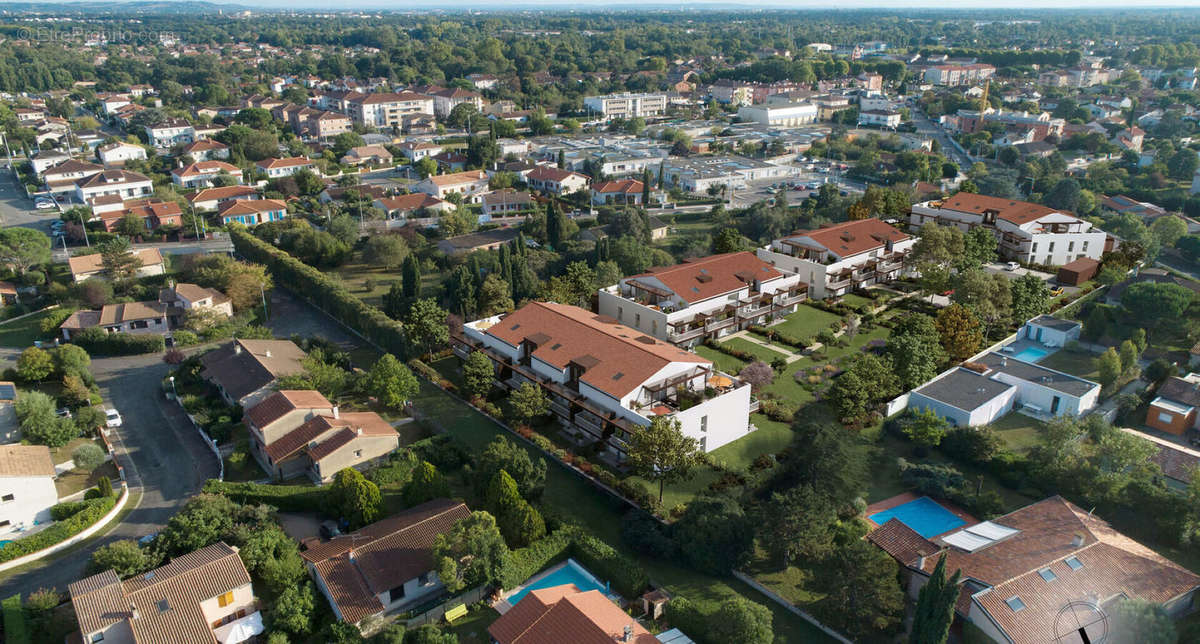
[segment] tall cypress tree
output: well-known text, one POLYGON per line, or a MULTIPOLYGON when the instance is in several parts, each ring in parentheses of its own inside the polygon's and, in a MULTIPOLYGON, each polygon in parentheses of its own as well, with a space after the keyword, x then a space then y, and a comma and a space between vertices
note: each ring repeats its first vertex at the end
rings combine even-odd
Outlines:
POLYGON ((561 148, 558 153, 557 160, 557 167, 560 169, 565 169, 565 151, 561 148))
POLYGON ((419 298, 421 294, 421 275, 419 263, 414 253, 410 253, 403 262, 401 269, 401 274, 403 286, 403 296, 411 301, 419 298))
POLYGON ((547 220, 546 224, 547 242, 554 250, 558 251, 565 233, 564 218, 562 213, 555 202, 552 201, 547 203, 547 220))
POLYGON ((652 175, 648 167, 643 172, 643 180, 642 203, 643 207, 649 207, 650 199, 650 188, 652 179, 652 175))
POLYGON ((960 570, 956 570, 951 578, 947 580, 945 571, 946 555, 942 553, 929 580, 920 590, 914 613, 914 620, 909 639, 910 644, 944 644, 947 640, 954 613, 954 609, 959 593, 960 570))
POLYGON ((511 251, 508 244, 502 244, 499 250, 499 268, 502 279, 508 283, 511 290, 512 284, 512 270, 511 251))

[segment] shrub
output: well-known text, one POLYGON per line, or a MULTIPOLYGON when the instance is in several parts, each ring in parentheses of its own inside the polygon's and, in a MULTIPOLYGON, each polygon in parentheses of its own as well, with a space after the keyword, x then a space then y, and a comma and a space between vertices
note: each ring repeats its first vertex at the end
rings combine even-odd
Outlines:
POLYGON ((97 522, 114 506, 116 499, 111 496, 85 502, 87 507, 33 535, 12 541, 0 550, 0 562, 8 561, 50 547, 71 537, 97 522))
POLYGON ((105 460, 105 454, 103 449, 93 443, 87 443, 76 448, 72 454, 73 461, 76 468, 90 471, 101 465, 105 460))
POLYGON ((93 327, 82 331, 72 337, 72 342, 88 351, 91 355, 122 356, 161 352, 165 350, 165 342, 162 336, 154 334, 109 333, 98 327, 93 327))
POLYGON ((113 496, 113 489, 111 481, 107 476, 98 477, 96 489, 100 492, 103 497, 109 497, 113 496))
POLYGON ((525 547, 512 550, 508 563, 501 575, 500 584, 506 589, 515 587, 547 566, 566 558, 575 529, 571 527, 564 527, 548 534, 543 538, 525 547))
POLYGON ((649 584, 648 576, 637 562, 623 556, 609 545, 590 535, 579 533, 574 540, 570 552, 583 566, 595 572, 599 577, 609 580, 614 588, 625 597, 637 598, 649 584))
POLYGON ((667 534, 660 522, 651 515, 641 510, 633 509, 624 515, 621 526, 621 541, 639 554, 661 559, 672 559, 676 553, 676 544, 667 534))
POLYGON ((74 515, 88 507, 88 501, 72 501, 56 504, 50 508, 51 518, 55 521, 62 521, 74 515))
POLYGON ((255 505, 264 504, 286 512, 311 512, 314 508, 327 513, 332 510, 327 487, 317 487, 298 485, 266 485, 247 482, 230 482, 211 479, 204 484, 203 492, 224 495, 234 502, 245 505, 255 505))
POLYGON ((827 346, 835 342, 836 338, 833 332, 826 330, 824 330, 819 333, 817 337, 818 341, 827 346))
POLYGON ((760 411, 770 419, 778 422, 791 423, 794 419, 795 411, 785 403, 770 399, 762 399, 760 402, 760 411))
POLYGON ((3 612, 3 621, 5 641, 9 644, 32 644, 33 640, 29 624, 21 603, 21 596, 17 594, 4 599, 1 604, 3 612))
POLYGON ((199 336, 194 332, 183 329, 179 329, 173 332, 173 334, 175 345, 183 347, 198 344, 200 340, 199 336))
POLYGON ((66 319, 78 309, 71 307, 60 307, 49 312, 39 323, 39 329, 42 335, 54 334, 66 319))

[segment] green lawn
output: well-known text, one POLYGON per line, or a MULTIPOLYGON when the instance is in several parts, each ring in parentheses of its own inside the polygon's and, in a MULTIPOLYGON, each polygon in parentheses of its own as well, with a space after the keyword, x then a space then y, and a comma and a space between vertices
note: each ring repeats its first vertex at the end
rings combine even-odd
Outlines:
MULTIPOLYGON (((628 555, 637 558, 654 582, 697 603, 706 611, 715 610, 718 602, 740 594, 772 609, 776 642, 785 644, 830 641, 824 634, 803 620, 779 607, 747 586, 734 580, 714 577, 682 567, 670 561, 638 557, 622 544, 619 536, 621 519, 626 507, 615 499, 597 490, 581 478, 549 458, 546 489, 542 503, 549 509, 578 522, 602 540, 628 555)), ((479 451, 496 436, 508 433, 457 399, 422 380, 420 391, 413 402, 420 414, 461 440, 473 451, 479 451)), ((540 453, 530 447, 531 454, 540 457, 540 453)))
POLYGON ((797 361, 789 364, 783 372, 777 374, 773 383, 763 389, 762 393, 771 394, 795 407, 803 406, 814 400, 814 395, 795 381, 793 375, 803 367, 798 366, 804 361, 797 361))
POLYGON ((778 358, 787 358, 786 354, 774 350, 752 342, 743 338, 733 338, 721 343, 723 346, 748 353, 769 364, 774 360, 778 358))
POLYGON ((710 455, 713 459, 736 469, 748 469, 756 457, 761 455, 777 453, 787 447, 793 442, 795 435, 788 424, 774 421, 761 414, 753 414, 749 421, 758 428, 746 436, 713 451, 710 455))
POLYGON ((95 486, 101 476, 107 476, 111 482, 119 482, 119 475, 115 466, 112 461, 107 461, 92 471, 74 470, 64 473, 55 479, 55 487, 60 498, 71 495, 95 486))
POLYGON ((443 628, 457 635, 459 644, 486 644, 491 641, 487 628, 499 617, 499 613, 489 607, 481 607, 470 611, 464 616, 455 621, 453 625, 443 628))
POLYGON ((726 373, 734 375, 740 372, 747 362, 721 352, 706 346, 700 345, 695 348, 695 353, 714 362, 718 369, 726 373))
POLYGON ((798 339, 812 341, 820 331, 831 330, 831 324, 842 319, 838 316, 807 305, 801 304, 796 312, 787 316, 783 322, 772 327, 774 329, 787 335, 798 339))
POLYGON ((1095 362, 1096 355, 1090 352, 1074 352, 1063 349, 1045 357, 1038 364, 1045 367, 1094 381, 1098 378, 1099 372, 1095 362))
POLYGON ((37 340, 43 337, 40 328, 41 321, 50 315, 54 311, 48 310, 11 322, 0 324, 0 346, 12 347, 22 349, 29 347, 37 340))
POLYGON ((1026 454, 1038 441, 1038 435, 1044 426, 1043 422, 1020 413, 1011 412, 990 425, 1003 440, 1007 449, 1019 454, 1026 454))
POLYGON ((874 300, 852 293, 843 296, 842 301, 847 305, 853 307, 859 307, 863 305, 870 305, 874 306, 875 304, 874 300))

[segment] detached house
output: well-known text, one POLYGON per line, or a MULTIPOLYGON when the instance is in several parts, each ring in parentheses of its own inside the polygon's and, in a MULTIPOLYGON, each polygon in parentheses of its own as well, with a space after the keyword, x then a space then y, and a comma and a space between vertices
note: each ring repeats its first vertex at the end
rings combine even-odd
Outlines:
POLYGON ((272 179, 290 176, 302 170, 314 170, 315 167, 312 161, 303 157, 291 157, 282 159, 272 158, 266 159, 256 162, 256 166, 264 172, 268 177, 272 179))
MULTIPOLYGON (((28 445, 10 444, 0 446, 0 528, 0 536, 9 536, 13 533, 31 529, 36 525, 51 522, 50 508, 58 502, 58 495, 54 480, 56 473, 49 448, 41 445, 28 445)), ((11 409, 11 400, 7 406, 11 409)))
POLYGON ((757 256, 783 272, 799 275, 808 288, 809 295, 816 298, 838 297, 857 289, 898 279, 905 271, 905 259, 916 242, 915 238, 878 219, 850 221, 812 231, 801 231, 774 241, 768 246, 757 250, 757 256))
MULTIPOLYGON (((97 252, 92 254, 68 258, 68 264, 75 282, 103 275, 104 271, 101 254, 97 252)), ((142 277, 154 275, 161 275, 164 271, 164 263, 161 253, 155 247, 130 251, 142 262, 137 271, 137 276, 142 277)))
POLYGON ((220 142, 210 139, 200 139, 186 146, 182 149, 182 154, 191 157, 196 161, 225 160, 229 159, 229 147, 220 142))
POLYGON ((73 195, 77 187, 77 182, 100 173, 106 169, 102 166, 94 163, 73 159, 69 159, 45 170, 41 175, 48 191, 54 195, 73 195))
POLYGON ((134 216, 142 221, 146 230, 154 230, 164 226, 179 226, 182 222, 182 210, 176 201, 165 201, 153 197, 129 200, 114 196, 94 198, 92 202, 93 221, 98 217, 103 223, 106 231, 112 232, 120 221, 128 216, 134 216))
POLYGON ((1170 377, 1159 386, 1156 398, 1152 400, 1147 411, 1146 424, 1155 429, 1177 435, 1184 435, 1190 430, 1200 429, 1200 415, 1197 410, 1200 409, 1200 373, 1191 373, 1184 377, 1170 377))
POLYGON ((339 471, 348 467, 364 468, 382 459, 399 447, 399 436, 389 423, 373 412, 343 412, 317 391, 280 390, 246 410, 244 421, 251 434, 252 452, 263 468, 274 478, 283 480, 304 475, 319 483, 329 481, 339 471))
POLYGON ((288 340, 264 340, 236 339, 230 343, 204 354, 201 358, 202 367, 201 376, 216 386, 228 403, 248 408, 275 392, 273 388, 279 377, 303 372, 304 368, 301 362, 306 355, 297 345, 288 340))
POLYGON ((271 199, 236 199, 225 201, 218 206, 218 215, 223 225, 235 222, 250 226, 272 221, 280 221, 288 216, 287 204, 281 200, 271 199))
POLYGON ((196 211, 207 211, 218 210, 221 205, 234 200, 254 200, 260 198, 256 188, 242 185, 203 189, 186 197, 196 211))
POLYGON ((550 410, 567 430, 603 443, 609 454, 623 461, 630 438, 658 416, 670 416, 680 422, 683 433, 696 439, 705 453, 747 435, 751 402, 749 385, 715 370, 712 361, 656 339, 613 318, 572 306, 546 302, 532 302, 509 314, 473 321, 451 337, 455 353, 464 358, 474 351, 481 351, 494 362, 496 382, 505 389, 515 389, 527 381, 543 389, 550 401, 550 410))
POLYGON ((641 205, 644 186, 640 180, 625 179, 627 180, 609 181, 593 186, 592 191, 592 203, 596 205, 631 204, 641 205))
POLYGON ((110 195, 114 195, 124 198, 133 198, 152 195, 153 191, 153 183, 151 179, 139 173, 116 169, 103 171, 78 180, 75 184, 75 198, 82 203, 89 204, 93 198, 110 195))
POLYGON ((453 204, 427 194, 418 192, 400 196, 376 198, 372 204, 383 211, 389 219, 406 219, 422 211, 428 211, 434 213, 446 212, 454 209, 453 204))
POLYGON ((223 174, 228 175, 238 184, 242 184, 242 173, 238 167, 226 162, 217 160, 196 161, 185 167, 172 169, 172 179, 175 184, 185 188, 204 188, 211 187, 217 177, 223 174))
POLYGON ((341 159, 341 163, 350 165, 389 166, 393 163, 393 155, 383 145, 366 145, 350 149, 341 159))
POLYGON ((454 193, 462 195, 464 204, 477 202, 480 194, 488 190, 489 177, 486 172, 479 170, 468 171, 441 175, 433 175, 413 185, 412 189, 442 199, 454 193))
POLYGON ((549 194, 564 195, 576 192, 587 187, 589 179, 586 175, 574 172, 551 167, 539 166, 529 172, 526 176, 526 180, 530 188, 549 194))
POLYGON ((185 144, 190 143, 196 139, 196 131, 190 123, 183 119, 171 118, 152 126, 148 125, 144 128, 151 146, 158 148, 169 148, 177 144, 185 144))
POLYGON ((241 642, 262 633, 264 629, 262 617, 249 574, 238 555, 238 550, 222 542, 214 544, 175 558, 168 564, 122 581, 112 569, 70 584, 68 589, 80 630, 67 640, 109 644, 208 644, 241 642))
POLYGON ((598 312, 645 334, 684 347, 693 347, 708 338, 717 338, 754 325, 762 325, 795 311, 797 305, 808 297, 808 288, 800 275, 785 273, 749 252, 739 252, 694 259, 674 266, 657 268, 643 274, 623 278, 618 284, 601 289, 598 294, 598 312))
POLYGON ((552 642, 571 642, 575 644, 660 644, 667 641, 658 639, 599 590, 582 591, 572 583, 533 590, 523 597, 521 602, 505 613, 487 628, 494 644, 540 644, 552 642))
POLYGON ((301 553, 313 578, 340 621, 359 626, 366 618, 402 611, 434 596, 444 588, 435 571, 436 563, 433 559, 433 545, 438 535, 450 532, 455 523, 470 516, 471 512, 465 504, 447 499, 435 499, 321 544, 315 545, 301 553))
POLYGON ((123 142, 116 142, 99 146, 96 151, 100 161, 106 165, 120 165, 132 160, 143 160, 147 158, 146 150, 141 146, 123 142))

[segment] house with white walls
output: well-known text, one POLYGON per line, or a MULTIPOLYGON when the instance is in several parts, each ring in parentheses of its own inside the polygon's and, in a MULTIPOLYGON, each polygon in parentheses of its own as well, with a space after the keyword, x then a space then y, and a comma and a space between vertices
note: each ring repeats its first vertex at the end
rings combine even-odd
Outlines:
POLYGON ((8 536, 51 521, 50 508, 59 501, 55 483, 55 470, 48 447, 40 445, 0 444, 0 536, 8 536))
POLYGON ((906 272, 905 261, 916 241, 913 237, 879 219, 869 218, 824 227, 816 230, 800 231, 773 241, 767 246, 756 250, 757 256, 783 273, 799 275, 813 298, 837 297, 861 288, 896 281, 906 272))

